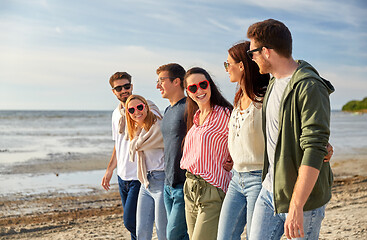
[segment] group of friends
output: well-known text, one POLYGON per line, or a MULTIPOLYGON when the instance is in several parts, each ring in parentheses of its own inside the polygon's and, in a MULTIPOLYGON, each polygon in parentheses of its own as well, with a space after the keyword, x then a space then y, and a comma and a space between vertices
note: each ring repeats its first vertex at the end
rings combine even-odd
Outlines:
POLYGON ((181 65, 174 63, 162 65, 156 71, 158 78, 156 87, 164 98, 169 99, 170 105, 165 109, 163 117, 155 104, 141 96, 132 94, 133 89, 132 78, 127 72, 116 72, 109 80, 113 92, 120 102, 112 115, 112 135, 115 145, 108 167, 102 181, 102 187, 108 190, 113 172, 116 167, 120 194, 122 200, 124 225, 131 234, 131 239, 152 239, 154 222, 158 239, 224 240, 241 238, 245 225, 247 239, 280 239, 284 233, 288 239, 318 239, 326 205, 330 199, 333 177, 329 162, 333 150, 329 143, 330 108, 329 95, 335 90, 328 80, 324 80, 308 62, 292 59, 292 38, 289 29, 280 21, 270 19, 250 25, 246 36, 251 40, 237 43, 228 50, 228 57, 224 65, 231 82, 238 84, 233 104, 224 98, 209 73, 204 68, 194 67, 186 71, 181 65))

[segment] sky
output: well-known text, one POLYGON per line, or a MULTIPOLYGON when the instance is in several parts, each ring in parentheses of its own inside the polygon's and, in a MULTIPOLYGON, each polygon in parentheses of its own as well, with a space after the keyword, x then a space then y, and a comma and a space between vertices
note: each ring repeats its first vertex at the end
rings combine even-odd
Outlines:
POLYGON ((0 0, 0 110, 112 110, 119 104, 108 82, 111 75, 118 71, 126 71, 133 76, 134 93, 139 94, 155 102, 162 111, 170 103, 162 98, 155 84, 157 78, 156 69, 161 65, 173 62, 179 63, 186 69, 197 66, 206 69, 229 101, 233 101, 236 85, 229 82, 229 78, 223 67, 223 62, 227 60, 228 50, 233 44, 246 39, 247 28, 253 23, 271 18, 279 20, 286 24, 292 33, 293 41, 293 58, 305 60, 314 66, 322 76, 333 84, 336 90, 330 97, 332 110, 339 110, 349 100, 360 100, 367 96, 367 2, 363 0, 248 0, 244 1, 190 0, 65 0, 61 1, 49 0, 0 0))

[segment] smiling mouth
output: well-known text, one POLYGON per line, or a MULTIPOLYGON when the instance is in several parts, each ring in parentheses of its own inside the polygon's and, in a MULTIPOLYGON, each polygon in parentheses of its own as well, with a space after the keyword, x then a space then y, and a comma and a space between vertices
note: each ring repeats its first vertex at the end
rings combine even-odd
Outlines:
POLYGON ((201 94, 203 95, 197 95, 196 98, 201 99, 205 98, 206 94, 201 94))

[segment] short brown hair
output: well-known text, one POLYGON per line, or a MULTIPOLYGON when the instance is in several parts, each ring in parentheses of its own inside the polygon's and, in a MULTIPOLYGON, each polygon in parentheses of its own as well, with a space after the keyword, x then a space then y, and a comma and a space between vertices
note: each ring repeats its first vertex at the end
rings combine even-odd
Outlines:
POLYGON ((186 72, 184 68, 180 65, 176 63, 171 63, 160 66, 156 71, 156 72, 158 76, 161 72, 166 71, 168 72, 170 79, 171 83, 174 79, 179 78, 181 82, 180 83, 181 88, 184 89, 183 83, 186 72))
POLYGON ((131 75, 126 72, 117 72, 111 76, 109 80, 109 82, 112 88, 114 87, 113 82, 114 84, 114 81, 122 79, 125 79, 129 81, 130 84, 131 82, 131 77, 132 79, 131 75))
POLYGON ((273 49, 280 55, 289 58, 292 54, 292 38, 291 34, 289 30, 282 22, 272 19, 268 19, 261 22, 253 23, 248 29, 247 33, 247 37, 256 41, 259 45, 259 47, 263 47, 262 46, 273 49))

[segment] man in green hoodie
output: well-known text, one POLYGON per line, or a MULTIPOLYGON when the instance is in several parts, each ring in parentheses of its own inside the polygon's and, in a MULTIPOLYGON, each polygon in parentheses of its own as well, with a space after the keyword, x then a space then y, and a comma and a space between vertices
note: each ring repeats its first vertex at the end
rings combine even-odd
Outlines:
POLYGON ((331 189, 333 178, 329 162, 324 162, 324 158, 327 154, 326 147, 328 143, 330 132, 330 107, 329 94, 334 91, 333 86, 327 81, 320 77, 318 73, 311 65, 304 61, 297 61, 292 58, 292 38, 289 29, 281 22, 271 19, 253 24, 249 27, 247 35, 251 42, 248 54, 258 65, 261 73, 271 73, 273 77, 269 84, 268 89, 263 101, 263 129, 266 143, 265 148, 262 189, 256 203, 250 236, 250 239, 280 239, 284 232, 288 239, 318 239, 322 221, 324 217, 326 204, 331 199, 331 189))

